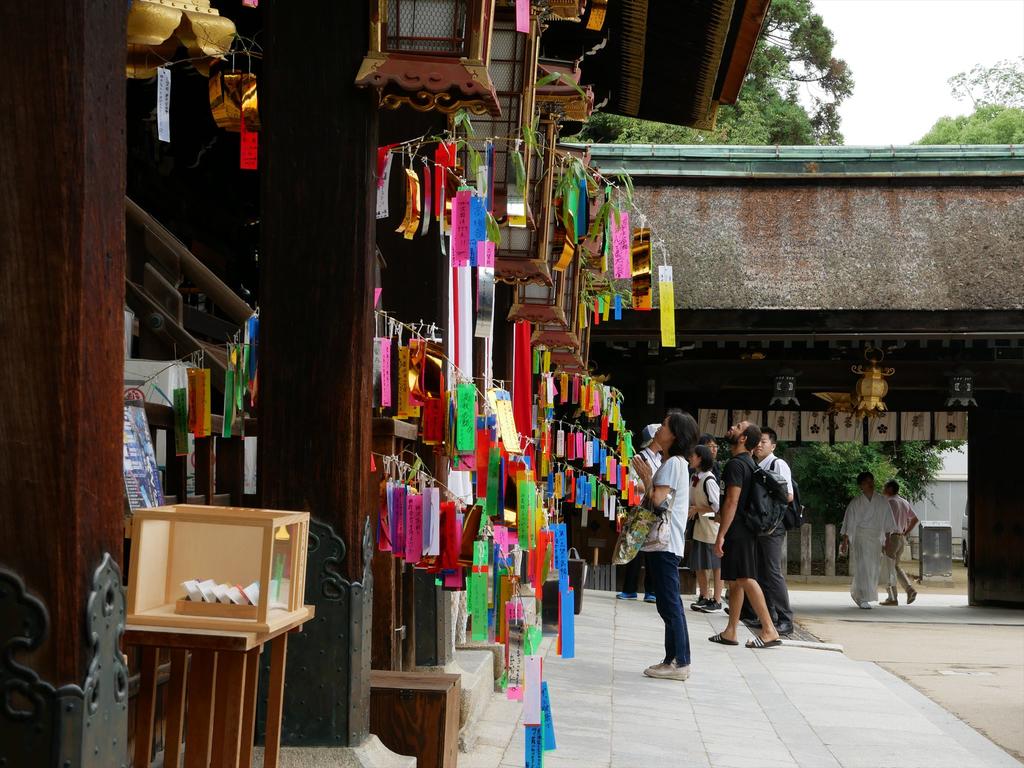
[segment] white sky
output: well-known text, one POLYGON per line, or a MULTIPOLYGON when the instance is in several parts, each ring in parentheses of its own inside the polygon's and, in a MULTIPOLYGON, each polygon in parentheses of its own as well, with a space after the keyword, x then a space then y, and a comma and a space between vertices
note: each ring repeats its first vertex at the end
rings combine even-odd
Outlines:
POLYGON ((939 117, 972 113, 972 102, 959 102, 951 96, 947 79, 978 64, 989 65, 1001 60, 1024 55, 1024 0, 813 0, 814 10, 821 15, 836 39, 835 55, 850 64, 855 84, 853 95, 841 106, 841 128, 847 145, 908 144, 921 138, 939 117))

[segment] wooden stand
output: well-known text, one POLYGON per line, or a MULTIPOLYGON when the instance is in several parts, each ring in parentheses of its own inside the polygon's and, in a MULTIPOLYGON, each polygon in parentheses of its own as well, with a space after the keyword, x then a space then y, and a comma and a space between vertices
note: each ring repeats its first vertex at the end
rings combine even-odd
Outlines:
POLYGON ((395 672, 374 670, 371 672, 370 729, 386 747, 397 753, 417 757, 417 768, 456 768, 459 721, 460 676, 456 675, 432 673, 395 672))
POLYGON ((184 749, 184 768, 247 768, 252 765, 259 658, 265 644, 270 643, 271 661, 267 711, 264 768, 278 768, 288 633, 301 629, 307 617, 268 633, 211 631, 128 624, 124 634, 125 646, 141 646, 140 685, 134 742, 134 768, 148 768, 153 741, 159 650, 164 647, 170 651, 171 667, 168 691, 166 733, 163 765, 172 768, 180 766, 184 749))

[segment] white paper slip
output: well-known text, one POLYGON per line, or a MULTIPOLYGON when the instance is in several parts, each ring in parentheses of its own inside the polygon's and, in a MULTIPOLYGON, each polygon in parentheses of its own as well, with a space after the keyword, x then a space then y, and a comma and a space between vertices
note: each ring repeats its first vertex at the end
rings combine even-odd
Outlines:
POLYGON ((231 603, 238 605, 247 605, 247 600, 242 591, 237 586, 233 586, 228 589, 227 595, 231 603))
POLYGON ((542 657, 538 655, 526 655, 525 660, 525 683, 523 713, 524 725, 541 725, 542 663, 542 657))
POLYGON ((217 601, 221 603, 231 603, 228 593, 231 587, 225 584, 218 584, 213 587, 213 591, 217 598, 217 601))
POLYGON ((254 582, 243 589, 243 591, 249 603, 255 606, 259 604, 259 595, 260 591, 258 582, 254 582))
POLYGON ((169 109, 171 84, 171 71, 165 67, 159 67, 157 71, 157 115, 158 139, 163 142, 170 143, 169 109))

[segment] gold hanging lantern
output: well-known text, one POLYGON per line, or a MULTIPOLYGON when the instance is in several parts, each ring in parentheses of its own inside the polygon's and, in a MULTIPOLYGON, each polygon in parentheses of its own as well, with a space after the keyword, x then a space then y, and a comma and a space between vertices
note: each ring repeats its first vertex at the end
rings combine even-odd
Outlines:
POLYGON ((861 377, 854 386, 851 392, 815 392, 815 396, 831 404, 829 413, 849 413, 859 418, 876 416, 886 412, 887 407, 883 399, 889 390, 885 378, 895 373, 895 368, 883 368, 879 365, 884 358, 882 350, 869 346, 863 354, 869 365, 852 365, 851 371, 861 377))
POLYGON ((880 350, 869 346, 865 351, 864 356, 868 362, 867 366, 855 365, 850 368, 852 372, 862 377, 856 384, 854 390, 855 414, 860 417, 881 414, 887 410, 886 405, 883 399, 888 391, 888 385, 884 379, 896 371, 892 368, 880 368, 879 363, 884 359, 884 353, 880 350))
POLYGON ((144 79, 154 76, 157 68, 173 58, 179 46, 184 47, 196 70, 207 76, 212 64, 229 51, 235 35, 235 24, 229 19, 221 16, 208 0, 133 0, 127 20, 127 52, 126 75, 133 79, 144 79))

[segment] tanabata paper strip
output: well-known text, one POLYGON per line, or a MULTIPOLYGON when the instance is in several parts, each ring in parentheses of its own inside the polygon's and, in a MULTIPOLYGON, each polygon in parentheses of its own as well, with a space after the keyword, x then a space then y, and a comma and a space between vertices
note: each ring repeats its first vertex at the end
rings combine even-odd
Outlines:
POLYGON ((389 409, 392 405, 392 350, 392 338, 379 338, 381 358, 381 406, 389 409))
POLYGON ((631 232, 628 211, 622 211, 617 213, 613 211, 610 215, 613 268, 613 278, 618 279, 631 279, 631 232))
POLYGON ((544 751, 551 751, 557 749, 556 745, 555 734, 549 690, 547 681, 542 681, 541 706, 543 723, 544 741, 544 751))
POLYGON ((476 389, 472 383, 460 383, 457 388, 456 413, 457 422, 455 442, 457 451, 464 452, 470 452, 475 450, 476 429, 476 389))
POLYGON ((673 267, 661 264, 658 268, 661 340, 661 346, 672 347, 676 346, 675 327, 674 288, 673 281, 673 267))
POLYGON ((175 456, 188 455, 188 388, 177 388, 173 390, 174 427, 175 445, 175 456))
POLYGON ((409 494, 407 502, 407 515, 405 537, 405 554, 404 559, 411 564, 417 563, 422 555, 423 533, 423 494, 409 494))
POLYGON ((389 216, 389 204, 390 176, 393 160, 393 155, 388 148, 382 148, 386 153, 383 170, 378 179, 376 206, 376 219, 387 219, 389 216))
POLYGON ((525 768, 543 768, 544 738, 543 726, 538 721, 538 725, 525 725, 525 749, 524 764, 525 768))
POLYGON ((506 616, 508 641, 506 647, 507 690, 506 695, 509 700, 521 701, 523 697, 524 671, 524 622, 521 610, 521 603, 514 600, 506 604, 506 616))
POLYGON ((493 266, 493 243, 487 242, 483 244, 490 247, 484 251, 485 257, 490 253, 490 266, 481 266, 477 271, 477 309, 474 330, 474 337, 489 339, 493 333, 494 315, 495 285, 495 274, 493 266))
POLYGON ((467 188, 458 190, 452 204, 451 260, 451 267, 468 266, 470 257, 471 211, 472 201, 472 191, 467 188))
POLYGON ((575 657, 574 625, 575 609, 575 593, 572 587, 559 591, 560 620, 559 625, 561 644, 560 652, 563 659, 571 659, 575 657))
POLYGON ((541 709, 542 657, 538 655, 530 654, 524 657, 525 674, 523 720, 525 725, 540 725, 541 709))

